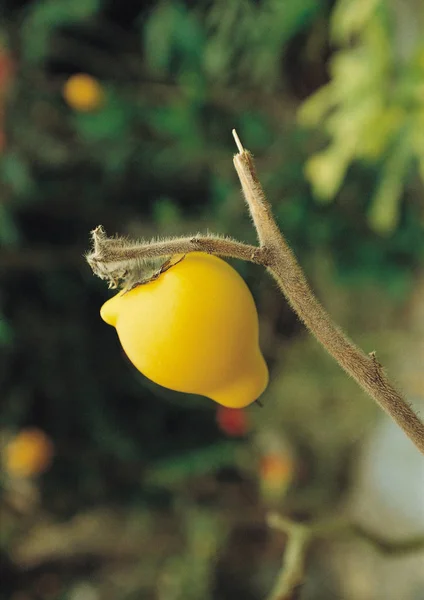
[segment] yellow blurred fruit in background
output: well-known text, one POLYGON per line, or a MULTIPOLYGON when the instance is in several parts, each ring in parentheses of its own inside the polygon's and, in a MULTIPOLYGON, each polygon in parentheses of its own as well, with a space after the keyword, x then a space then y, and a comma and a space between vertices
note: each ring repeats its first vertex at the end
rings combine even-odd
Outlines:
POLYGON ((262 394, 268 383, 268 370, 259 348, 258 339, 258 316, 252 295, 240 275, 226 262, 215 256, 195 252, 186 256, 154 280, 138 286, 129 292, 121 292, 104 304, 101 310, 101 316, 105 322, 116 327, 121 343, 128 357, 140 372, 158 384, 177 391, 204 395, 225 406, 236 408, 241 408, 253 402, 262 394))
POLYGON ((47 470, 51 464, 53 456, 53 444, 49 437, 41 430, 36 428, 28 428, 22 430, 6 444, 4 451, 3 463, 5 469, 9 475, 17 477, 28 477, 40 474, 47 470))
POLYGON ((63 88, 63 95, 68 105, 76 111, 84 112, 88 112, 96 110, 103 104, 104 98, 104 91, 100 83, 94 78, 87 74, 81 73, 70 76, 63 88))

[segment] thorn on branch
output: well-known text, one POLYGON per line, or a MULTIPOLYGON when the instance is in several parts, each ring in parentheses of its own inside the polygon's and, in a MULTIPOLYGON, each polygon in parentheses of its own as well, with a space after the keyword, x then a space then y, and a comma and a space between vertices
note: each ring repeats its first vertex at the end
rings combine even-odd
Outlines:
POLYGON ((382 382, 384 378, 384 370, 383 365, 378 361, 375 350, 369 353, 369 355, 373 364, 377 378, 382 382))

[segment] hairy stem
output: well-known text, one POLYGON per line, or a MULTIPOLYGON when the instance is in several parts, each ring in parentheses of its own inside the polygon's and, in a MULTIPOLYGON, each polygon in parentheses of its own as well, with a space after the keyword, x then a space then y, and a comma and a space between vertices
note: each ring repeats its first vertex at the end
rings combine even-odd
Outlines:
POLYGON ((347 373, 354 378, 357 382, 404 431, 424 455, 424 425, 398 390, 391 384, 373 352, 368 355, 358 348, 334 322, 312 292, 301 268, 282 234, 276 225, 255 170, 253 161, 249 152, 243 149, 234 158, 234 164, 242 185, 243 191, 260 238, 260 243, 268 262, 267 266, 269 271, 276 280, 283 293, 294 310, 309 330, 347 373))
MULTIPOLYGON (((244 244, 227 237, 194 235, 183 238, 175 238, 146 242, 134 242, 118 237, 108 237, 101 225, 91 232, 93 249, 85 256, 92 269, 94 274, 109 281, 110 287, 117 287, 117 282, 128 280, 128 274, 132 273, 137 279, 138 271, 142 270, 143 262, 163 257, 202 251, 211 254, 239 259, 263 265, 265 260, 262 249, 254 246, 244 244)), ((134 276, 130 280, 134 284, 134 276)))

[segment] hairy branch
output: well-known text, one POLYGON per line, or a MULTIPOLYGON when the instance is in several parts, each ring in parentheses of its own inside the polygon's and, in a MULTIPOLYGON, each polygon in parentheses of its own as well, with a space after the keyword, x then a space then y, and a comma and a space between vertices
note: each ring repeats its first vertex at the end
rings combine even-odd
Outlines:
POLYGON ((424 425, 407 402, 388 380, 382 367, 377 360, 374 352, 367 355, 356 346, 333 321, 310 289, 302 270, 284 237, 276 225, 256 174, 252 158, 249 152, 243 149, 234 157, 234 164, 242 185, 243 191, 259 236, 261 246, 265 251, 268 258, 268 269, 276 280, 291 306, 309 330, 347 373, 354 378, 357 382, 404 431, 424 455, 424 425))
POLYGON ((244 244, 227 237, 221 237, 214 235, 202 236, 198 234, 183 238, 173 238, 156 241, 134 243, 122 237, 108 238, 103 227, 99 226, 91 232, 93 248, 91 252, 86 255, 86 259, 95 274, 102 279, 108 280, 110 287, 116 287, 121 280, 127 284, 136 282, 137 278, 143 279, 142 275, 143 267, 147 261, 174 255, 200 251, 212 254, 244 260, 263 265, 266 259, 261 248, 244 244))
POLYGON ((367 355, 355 345, 333 321, 310 289, 303 272, 294 255, 277 225, 256 173, 252 155, 244 149, 235 131, 232 131, 239 151, 234 158, 234 165, 240 180, 245 198, 258 235, 259 247, 246 245, 230 238, 209 235, 205 236, 195 235, 189 237, 137 243, 121 238, 108 238, 101 226, 92 231, 93 249, 86 257, 95 274, 109 282, 110 287, 116 287, 122 281, 125 286, 143 283, 143 268, 149 260, 197 251, 250 261, 265 266, 276 280, 281 290, 294 310, 309 330, 347 373, 354 378, 357 382, 403 430, 419 450, 424 454, 424 425, 401 394, 389 381, 374 352, 367 355))

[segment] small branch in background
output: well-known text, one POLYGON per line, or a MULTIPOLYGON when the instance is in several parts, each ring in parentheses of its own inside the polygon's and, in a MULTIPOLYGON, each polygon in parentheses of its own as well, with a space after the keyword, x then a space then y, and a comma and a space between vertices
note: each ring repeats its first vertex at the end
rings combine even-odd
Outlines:
POLYGON ((334 517, 323 520, 318 520, 309 524, 298 523, 274 513, 267 518, 269 526, 282 532, 287 535, 287 543, 285 548, 281 570, 276 582, 266 600, 291 600, 295 592, 303 582, 306 557, 308 551, 312 543, 319 540, 348 539, 352 540, 356 539, 364 541, 373 547, 379 553, 393 556, 417 552, 424 549, 424 535, 404 540, 390 540, 384 539, 360 525, 350 522, 347 518, 334 517))
POLYGON ((271 514, 268 519, 268 524, 272 527, 282 531, 287 534, 287 542, 283 557, 283 563, 277 580, 267 600, 290 600, 296 589, 303 583, 306 554, 312 539, 311 536, 311 531, 306 525, 292 521, 288 519, 275 514, 271 514))
POLYGON ((418 552, 424 549, 424 535, 418 536, 403 540, 398 541, 385 539, 378 535, 365 529, 365 528, 358 524, 349 524, 351 525, 346 527, 346 532, 368 543, 378 552, 385 555, 396 556, 418 552))

